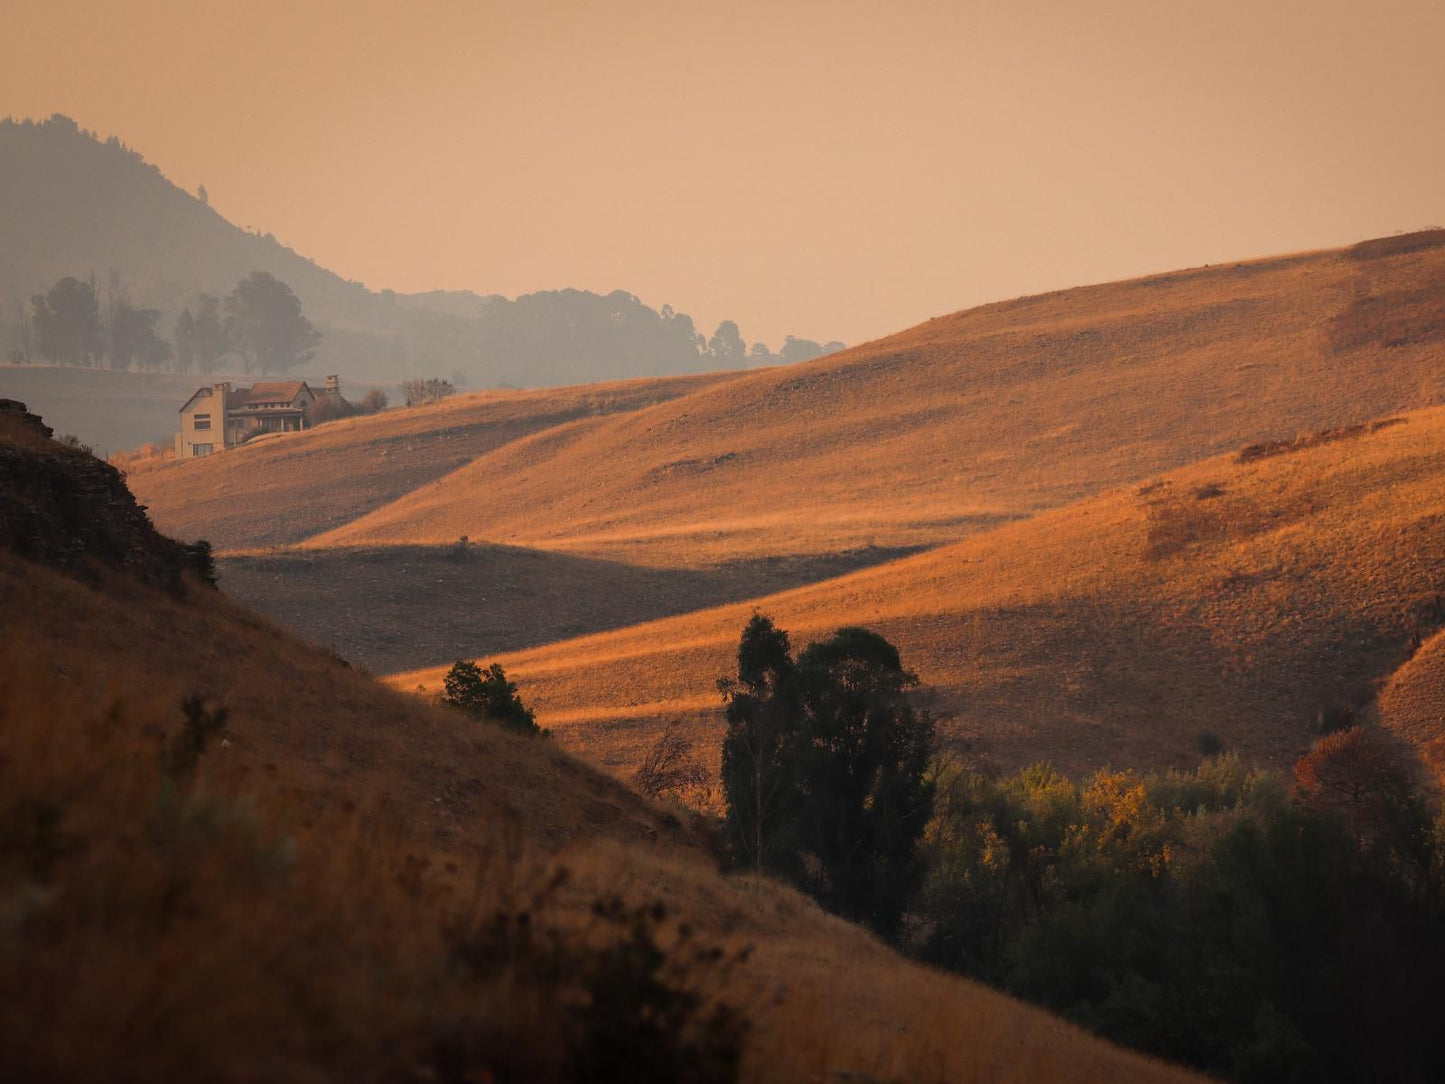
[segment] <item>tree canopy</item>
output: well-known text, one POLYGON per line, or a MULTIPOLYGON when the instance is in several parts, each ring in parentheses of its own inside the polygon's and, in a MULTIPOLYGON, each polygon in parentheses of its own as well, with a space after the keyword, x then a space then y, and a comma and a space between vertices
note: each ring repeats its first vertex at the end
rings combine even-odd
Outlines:
POLYGON ((312 359, 320 335, 303 314, 301 304, 287 285, 265 271, 254 271, 238 283, 225 302, 225 326, 227 341, 244 357, 247 370, 284 373, 312 359))
POLYGON ((133 364, 142 369, 156 369, 165 366, 173 354, 171 344, 158 335, 156 328, 161 315, 160 310, 138 308, 122 297, 115 305, 111 314, 109 330, 109 353, 111 364, 114 368, 127 369, 133 364))
POLYGON ((727 835, 742 862, 793 879, 831 910, 890 936, 896 932, 908 899, 925 875, 917 847, 932 813, 933 786, 927 774, 935 735, 932 715, 914 706, 909 694, 918 679, 903 668, 898 650, 877 632, 848 626, 792 658, 788 636, 763 615, 754 615, 740 638, 737 677, 719 683, 727 704, 728 729, 724 739, 722 779, 727 806, 727 835))
POLYGON ((99 305, 93 285, 68 276, 58 281, 45 295, 35 295, 32 300, 35 349, 40 355, 60 364, 92 366, 106 353, 105 330, 101 320, 99 305))
POLYGON ((220 316, 220 304, 216 297, 202 293, 196 300, 195 314, 188 305, 177 319, 174 334, 174 347, 178 366, 183 372, 193 369, 204 374, 212 372, 217 368, 221 359, 230 349, 225 327, 220 316))
POLYGON ((475 719, 491 721, 516 732, 534 735, 544 733, 536 723, 533 712, 524 705, 517 693, 515 684, 508 680, 502 667, 494 662, 484 671, 474 662, 458 659, 444 678, 444 692, 441 698, 443 704, 461 711, 475 719))
POLYGON ((712 336, 708 339, 706 351, 709 359, 715 364, 725 367, 745 367, 747 347, 736 321, 725 320, 720 323, 712 336))

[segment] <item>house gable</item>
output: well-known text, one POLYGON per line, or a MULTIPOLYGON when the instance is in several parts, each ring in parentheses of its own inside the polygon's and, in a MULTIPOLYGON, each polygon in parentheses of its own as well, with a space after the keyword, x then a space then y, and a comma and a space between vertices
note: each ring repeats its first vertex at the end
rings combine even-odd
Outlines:
MULTIPOLYGON (((188 458, 239 445, 254 436, 265 433, 298 431, 307 428, 307 408, 321 397, 303 380, 258 382, 249 387, 233 388, 227 383, 198 388, 180 409, 180 431, 175 439, 177 458, 188 458)), ((328 395, 333 382, 335 378, 328 378, 328 395)))

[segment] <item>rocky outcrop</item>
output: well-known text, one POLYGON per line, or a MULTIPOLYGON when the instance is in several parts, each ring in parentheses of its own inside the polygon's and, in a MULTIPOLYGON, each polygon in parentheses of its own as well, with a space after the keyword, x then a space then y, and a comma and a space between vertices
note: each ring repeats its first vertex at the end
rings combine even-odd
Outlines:
POLYGON ((30 560, 56 566, 82 576, 100 566, 122 570, 150 584, 179 590, 184 572, 196 572, 208 581, 213 578, 209 543, 183 544, 158 533, 130 492, 120 471, 83 449, 54 440, 52 430, 17 401, 0 398, 0 547, 30 560))

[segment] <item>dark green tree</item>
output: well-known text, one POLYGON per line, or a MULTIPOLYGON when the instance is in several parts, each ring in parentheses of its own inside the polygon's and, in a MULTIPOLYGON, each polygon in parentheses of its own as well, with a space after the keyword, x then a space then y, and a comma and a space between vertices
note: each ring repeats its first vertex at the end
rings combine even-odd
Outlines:
POLYGON ((925 871, 918 845, 932 813, 934 789, 928 774, 934 735, 933 716, 913 705, 910 694, 918 679, 902 667, 897 649, 876 632, 848 627, 791 659, 787 635, 761 614, 753 616, 740 641, 738 678, 719 683, 727 701, 728 728, 723 747, 723 778, 729 838, 743 862, 794 878, 827 908, 889 936, 896 933, 909 897, 919 886, 925 871))
POLYGON ((726 832, 738 859, 758 872, 769 871, 789 876, 796 874, 797 852, 791 841, 791 824, 797 809, 799 793, 794 769, 799 719, 795 698, 795 668, 787 633, 776 628, 769 618, 755 613, 742 633, 738 651, 738 676, 718 681, 726 704, 727 729, 722 748, 721 778, 726 804, 726 832))
POLYGON ((932 714, 914 706, 909 694, 918 679, 903 668, 897 648, 880 635, 862 627, 844 627, 828 640, 812 645, 796 660, 803 736, 798 765, 803 796, 798 823, 799 845, 813 858, 805 884, 826 908, 890 936, 896 932, 909 898, 920 885, 926 870, 917 846, 932 815, 934 790, 928 771, 935 739, 932 714))
POLYGON ((35 295, 32 299, 34 345, 37 353, 59 364, 93 366, 105 353, 105 333, 95 292, 91 284, 68 276, 58 281, 45 295, 35 295))
POLYGON ((226 300, 225 331, 229 344, 243 355, 247 370, 284 373, 312 358, 320 335, 303 314, 301 304, 287 285, 264 271, 254 271, 240 282, 226 300))
POLYGON ((524 705, 517 693, 515 684, 508 680, 501 665, 494 663, 484 671, 474 662, 458 660, 444 678, 443 704, 461 711, 475 719, 494 722, 516 732, 534 735, 544 733, 535 721, 533 712, 524 705))

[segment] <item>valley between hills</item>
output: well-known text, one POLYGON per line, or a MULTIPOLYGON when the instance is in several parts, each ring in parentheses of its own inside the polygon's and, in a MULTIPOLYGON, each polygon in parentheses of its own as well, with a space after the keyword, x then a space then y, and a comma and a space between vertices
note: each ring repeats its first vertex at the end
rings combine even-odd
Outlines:
POLYGON ((729 672, 739 630, 754 610, 770 614, 802 644, 850 623, 875 627, 896 643, 935 700, 946 741, 1010 769, 1044 759, 1073 774, 1102 766, 1187 767, 1211 741, 1260 764, 1286 767, 1310 746, 1323 716, 1376 711, 1375 695, 1436 626, 1445 562, 1433 525, 1444 509, 1445 417, 1445 235, 1435 232, 1041 295, 958 313, 814 362, 777 369, 525 392, 490 392, 262 441, 222 457, 133 471, 130 483, 163 530, 217 545, 223 586, 238 598, 407 690, 431 693, 454 658, 500 661, 564 747, 625 778, 667 723, 677 722, 715 761, 722 717, 715 681, 729 672))

